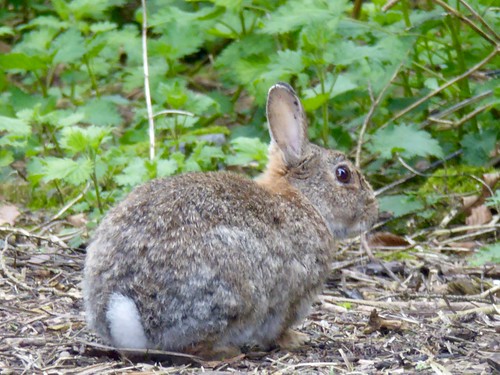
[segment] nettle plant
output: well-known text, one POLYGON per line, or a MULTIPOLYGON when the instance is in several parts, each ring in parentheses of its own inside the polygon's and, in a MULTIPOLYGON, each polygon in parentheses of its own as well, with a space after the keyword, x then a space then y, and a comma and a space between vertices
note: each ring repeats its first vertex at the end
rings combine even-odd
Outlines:
MULTIPOLYGON (((469 3, 481 22, 463 4, 448 8, 404 2, 384 11, 385 0, 364 3, 359 17, 353 17, 353 3, 345 0, 231 1, 187 1, 153 0, 147 2, 149 79, 156 129, 156 158, 149 161, 147 117, 143 93, 144 80, 141 38, 142 10, 139 3, 132 6, 123 1, 80 0, 70 1, 59 0, 26 9, 17 9, 14 2, 7 2, 10 12, 0 13, 4 26, 0 28, 0 36, 11 49, 0 57, 0 133, 0 172, 4 181, 15 181, 21 176, 28 182, 30 206, 58 206, 84 191, 84 199, 71 210, 101 213, 134 186, 150 178, 188 171, 234 168, 255 175, 266 162, 264 101, 268 88, 279 80, 291 83, 299 92, 310 121, 310 137, 319 143, 345 151, 354 150, 352 156, 364 167, 377 187, 387 184, 421 164, 437 161, 460 149, 461 156, 449 162, 455 165, 484 166, 490 161, 498 139, 498 80, 494 77, 492 52, 496 47, 490 28, 498 28, 498 16, 491 8, 491 0, 475 0, 469 3), (463 23, 456 14, 469 16, 480 32, 463 23), (191 115, 164 112, 168 110, 182 110, 191 115)), ((405 213, 428 210, 432 205, 416 187, 410 196, 406 185, 403 195, 381 199, 383 208, 405 213)))

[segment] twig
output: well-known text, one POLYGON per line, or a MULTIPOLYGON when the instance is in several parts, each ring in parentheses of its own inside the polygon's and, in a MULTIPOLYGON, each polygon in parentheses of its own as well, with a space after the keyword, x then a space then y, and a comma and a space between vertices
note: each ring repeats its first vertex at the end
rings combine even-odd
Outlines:
POLYGON ((386 265, 383 261, 376 258, 371 251, 366 239, 366 236, 362 235, 361 238, 361 245, 372 262, 379 264, 392 279, 397 282, 399 286, 401 285, 401 281, 386 265))
POLYGON ((485 21, 483 17, 482 17, 464 0, 459 0, 474 16, 493 36, 497 41, 500 40, 499 36, 489 24, 485 21))
POLYGON ((498 46, 497 42, 482 30, 473 22, 468 18, 463 15, 455 9, 450 6, 441 0, 434 0, 432 1, 439 5, 443 8, 449 13, 460 19, 462 21, 468 25, 475 31, 494 46, 498 48, 498 46))
POLYGON ((482 298, 486 298, 491 295, 493 295, 497 292, 500 291, 500 285, 498 285, 489 289, 484 292, 477 295, 475 296, 482 298))
POLYGON ((385 12, 395 6, 400 0, 390 0, 382 7, 382 11, 385 12))
POLYGON ((25 283, 19 280, 15 277, 13 273, 11 273, 6 264, 5 259, 5 254, 8 248, 9 244, 9 237, 13 234, 11 233, 6 236, 6 237, 4 241, 4 246, 0 254, 0 267, 2 271, 5 276, 6 277, 16 285, 22 289, 29 291, 33 291, 34 289, 25 283))
MULTIPOLYGON (((419 302, 411 300, 409 301, 384 301, 364 300, 360 300, 348 298, 329 296, 325 296, 321 298, 322 302, 332 303, 335 304, 340 302, 343 303, 347 302, 348 303, 379 308, 382 309, 394 311, 398 311, 403 308, 408 308, 413 307, 413 308, 421 311, 424 308, 447 308, 447 304, 443 301, 438 301, 436 302, 438 305, 427 302, 419 302)), ((451 306, 455 308, 463 308, 472 304, 468 302, 458 302, 451 306)), ((487 304, 489 305, 484 307, 490 307, 492 304, 487 304)), ((461 311, 471 311, 469 310, 458 310, 461 311)))
POLYGON ((47 225, 56 220, 60 217, 70 208, 84 196, 88 190, 90 186, 90 182, 87 182, 87 184, 81 193, 79 194, 73 199, 69 202, 55 215, 49 220, 48 221, 33 228, 32 231, 37 231, 41 228, 47 225))
POLYGON ((144 87, 149 127, 150 153, 150 160, 153 160, 155 156, 155 130, 150 90, 149 79, 148 53, 147 50, 147 13, 146 0, 141 0, 142 7, 143 11, 142 34, 143 63, 144 77, 144 87))
MULTIPOLYGON (((400 179, 375 191, 376 196, 380 195, 400 185, 417 176, 418 175, 413 173, 400 179)), ((423 173, 429 170, 433 169, 458 156, 462 153, 462 149, 452 153, 446 156, 444 159, 436 161, 418 173, 423 173)))
POLYGON ((365 118, 362 125, 359 136, 357 146, 355 160, 355 164, 358 168, 360 165, 360 158, 364 135, 366 131, 368 125, 372 118, 377 107, 380 103, 387 90, 397 76, 400 70, 404 63, 404 61, 399 64, 399 65, 395 70, 393 74, 390 79, 380 92, 375 101, 373 101, 368 113, 365 118))
POLYGON ((6 227, 0 227, 0 232, 6 232, 10 234, 20 235, 33 239, 44 241, 46 241, 50 243, 58 246, 64 249, 68 249, 70 247, 55 235, 52 235, 49 237, 42 236, 33 234, 23 229, 19 229, 6 227))
MULTIPOLYGON (((440 119, 453 113, 462 108, 474 103, 474 102, 479 101, 493 94, 493 90, 487 90, 475 96, 466 99, 444 110, 434 114, 428 117, 428 119, 423 122, 418 127, 423 128, 428 125, 432 122, 439 122, 439 118, 440 119)), ((450 121, 449 124, 453 124, 453 121, 450 121)))
POLYGON ((388 295, 384 295, 377 297, 377 301, 396 297, 403 298, 407 300, 412 299, 447 299, 453 302, 472 302, 483 303, 487 304, 491 302, 485 298, 489 295, 488 294, 484 295, 450 295, 436 294, 414 293, 409 293, 404 292, 400 293, 395 293, 388 295))
POLYGON ((449 243, 458 242, 460 242, 466 239, 467 239, 483 235, 488 233, 495 232, 499 229, 497 228, 489 228, 491 229, 486 229, 484 230, 471 233, 455 237, 449 238, 450 239, 440 241, 440 245, 445 245, 449 243))
POLYGON ((458 127, 462 125, 464 123, 468 121, 482 112, 492 107, 492 104, 488 104, 478 108, 466 115, 462 118, 453 124, 454 127, 458 127))
MULTIPOLYGON (((443 316, 449 319, 450 319, 462 317, 466 315, 479 313, 490 314, 496 314, 500 315, 500 305, 496 305, 491 305, 472 308, 471 309, 458 311, 452 314, 447 314, 443 316)), ((432 317, 431 322, 435 322, 440 320, 443 318, 440 316, 437 317, 433 318, 432 317)))
POLYGON ((453 234, 467 231, 491 229, 496 229, 500 228, 500 224, 496 224, 500 218, 496 217, 490 223, 483 225, 469 225, 457 227, 449 229, 439 229, 429 233, 429 236, 450 235, 453 234))
POLYGON ((161 115, 174 114, 183 115, 192 117, 196 115, 192 113, 187 111, 181 110, 164 110, 154 114, 153 117, 156 117, 161 115))
POLYGON ((500 50, 500 45, 497 45, 493 50, 487 57, 471 68, 462 74, 449 81, 432 92, 420 99, 416 101, 401 111, 399 112, 378 129, 381 129, 405 115, 426 101, 452 85, 471 75, 473 73, 478 70, 486 64, 496 56, 500 50))

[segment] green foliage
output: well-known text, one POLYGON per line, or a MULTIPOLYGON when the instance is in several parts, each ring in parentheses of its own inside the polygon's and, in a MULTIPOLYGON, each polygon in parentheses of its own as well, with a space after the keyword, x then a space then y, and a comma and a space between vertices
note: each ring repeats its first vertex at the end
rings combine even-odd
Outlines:
POLYGON ((487 263, 500 263, 500 241, 490 245, 485 246, 478 251, 473 257, 470 264, 477 266, 481 266, 487 263))
POLYGON ((464 165, 458 165, 460 166, 440 169, 433 173, 420 188, 419 192, 422 196, 454 194, 477 194, 482 190, 483 186, 480 181, 483 174, 494 172, 494 168, 488 168, 472 167, 464 165))
POLYGON ((405 158, 411 158, 417 156, 425 157, 430 156, 443 157, 443 152, 437 140, 433 139, 427 131, 419 130, 414 126, 402 124, 398 126, 392 126, 380 129, 374 134, 371 140, 370 150, 376 153, 380 153, 380 157, 387 159, 391 159, 394 154, 399 154, 405 158))
MULTIPOLYGON (((432 4, 401 2, 382 12, 383 1, 364 2, 360 19, 352 19, 352 1, 282 0, 273 3, 259 0, 214 1, 148 0, 148 41, 149 77, 156 127, 156 160, 149 160, 148 127, 143 94, 144 83, 141 33, 142 11, 121 0, 53 0, 45 4, 29 0, 25 2, 6 1, 6 11, 0 12, 0 40, 6 51, 0 55, 0 176, 6 184, 17 184, 22 178, 29 186, 21 196, 31 208, 48 207, 55 209, 84 191, 84 200, 71 208, 74 212, 89 211, 92 218, 98 216, 136 185, 150 179, 188 171, 216 170, 229 167, 254 175, 264 168, 267 156, 264 98, 270 86, 280 80, 293 84, 302 100, 310 122, 309 135, 315 142, 349 152, 359 141, 360 129, 375 100, 379 98, 363 138, 362 165, 376 188, 394 181, 407 173, 398 157, 414 168, 441 160, 460 149, 461 156, 445 163, 428 179, 413 180, 380 200, 382 208, 399 217, 411 214, 434 225, 436 203, 449 194, 469 194, 481 188, 469 175, 479 176, 490 168, 498 151, 498 105, 500 101, 499 81, 494 58, 482 66, 481 70, 445 88, 441 87, 483 61, 492 52, 491 42, 464 23, 432 4), (161 113, 166 110, 190 111, 194 116, 161 113), (406 108, 425 96, 430 96, 411 111, 406 108)), ((474 0, 469 3, 494 30, 499 28, 499 19, 489 0, 474 0)), ((498 207, 498 191, 487 203, 498 207)), ((458 11, 469 16, 461 6, 458 11)))

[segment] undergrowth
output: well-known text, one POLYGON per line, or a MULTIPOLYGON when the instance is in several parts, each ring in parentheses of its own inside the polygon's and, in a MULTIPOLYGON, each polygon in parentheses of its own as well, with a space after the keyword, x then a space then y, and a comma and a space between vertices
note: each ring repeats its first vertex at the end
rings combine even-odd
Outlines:
MULTIPOLYGON (((228 169, 255 175, 265 166, 267 146, 264 103, 268 88, 279 80, 293 84, 302 100, 310 122, 310 137, 319 144, 349 152, 362 167, 376 189, 384 187, 417 170, 426 172, 389 190, 380 197, 382 209, 390 211, 396 219, 413 214, 413 226, 436 225, 457 202, 456 197, 481 193, 481 174, 494 171, 499 161, 499 38, 494 30, 499 30, 498 10, 492 0, 397 2, 387 10, 382 0, 363 3, 360 14, 353 18, 353 3, 344 0, 212 1, 151 0, 147 2, 149 77, 156 127, 155 160, 149 160, 148 124, 143 90, 144 82, 141 36, 142 10, 139 3, 120 0, 88 0, 16 1, 1 1, 0 20, 0 163, 1 193, 5 199, 31 207, 57 210, 76 197, 82 197, 68 209, 68 213, 85 213, 95 220, 136 185, 150 179, 190 171, 228 169)), ((393 220, 393 230, 407 230, 409 223, 393 220)), ((498 188, 488 204, 498 206, 498 188)))

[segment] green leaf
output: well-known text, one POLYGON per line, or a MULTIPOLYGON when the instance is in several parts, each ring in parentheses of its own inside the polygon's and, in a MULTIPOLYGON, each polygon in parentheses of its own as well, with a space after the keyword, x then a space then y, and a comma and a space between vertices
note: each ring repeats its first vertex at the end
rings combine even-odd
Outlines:
POLYGON ((480 249, 471 259, 470 263, 475 266, 481 266, 487 263, 500 263, 500 242, 496 242, 496 243, 486 246, 480 249))
POLYGON ((14 30, 10 27, 6 26, 0 26, 0 37, 3 37, 8 35, 10 36, 14 36, 15 34, 14 30))
POLYGON ((377 130, 371 139, 371 142, 368 147, 373 152, 378 152, 383 159, 391 159, 394 153, 397 152, 407 159, 416 156, 430 156, 443 157, 443 152, 437 140, 433 139, 428 132, 418 129, 416 125, 408 125, 403 124, 396 126, 389 126, 385 128, 377 130))
POLYGON ((329 100, 330 96, 327 92, 323 94, 313 94, 314 96, 303 99, 302 102, 304 108, 306 112, 311 112, 316 110, 317 109, 329 100))
POLYGON ((85 53, 84 40, 81 34, 78 30, 74 29, 70 29, 63 33, 56 38, 53 43, 52 47, 56 52, 53 61, 55 63, 81 63, 81 59, 85 53))
POLYGON ((292 0, 287 2, 270 15, 269 20, 266 20, 262 31, 269 34, 284 33, 296 30, 305 25, 315 24, 327 22, 337 14, 341 14, 345 6, 346 1, 340 0, 323 1, 317 0, 292 0))
POLYGON ((461 143, 464 149, 463 157, 469 165, 478 166, 482 166, 489 160, 491 151, 494 149, 498 139, 499 131, 493 128, 489 128, 481 133, 472 133, 464 135, 461 143))
POLYGON ((27 136, 31 134, 31 128, 29 124, 25 121, 21 119, 13 118, 4 116, 0 116, 0 132, 5 131, 11 134, 18 136, 27 136))
POLYGON ((106 21, 104 22, 99 22, 91 24, 90 29, 90 31, 96 34, 110 31, 114 30, 118 27, 117 26, 116 24, 111 22, 106 21))
POLYGON ((102 99, 93 99, 88 101, 86 105, 82 106, 80 110, 82 110, 85 115, 85 121, 91 124, 102 126, 116 126, 122 123, 123 120, 118 111, 116 105, 109 101, 101 98, 102 99))
POLYGON ((486 199, 486 201, 485 205, 489 207, 496 207, 496 208, 500 207, 500 189, 496 189, 495 191, 495 195, 486 199))
POLYGON ((14 157, 12 152, 8 150, 2 149, 0 151, 0 167, 5 167, 9 165, 14 161, 14 157))
POLYGON ((390 196, 385 196, 378 199, 379 204, 381 212, 386 211, 391 213, 394 217, 398 217, 403 216, 407 214, 416 212, 422 210, 425 206, 418 200, 414 196, 400 195, 392 195, 390 196))
POLYGON ((43 167, 42 172, 44 176, 42 180, 45 182, 56 180, 62 180, 70 184, 77 186, 82 184, 88 181, 91 175, 93 168, 93 164, 91 160, 87 158, 80 158, 76 161, 68 158, 61 158, 50 157, 42 159, 43 167))
POLYGON ((233 11, 237 11, 241 10, 243 2, 243 0, 211 0, 209 1, 215 4, 215 5, 229 9, 233 11))
POLYGON ((0 56, 0 69, 9 70, 17 69, 31 71, 38 69, 44 69, 45 65, 42 60, 35 56, 30 56, 24 53, 10 53, 1 55, 0 56))
POLYGON ((158 160, 156 165, 157 169, 157 176, 160 177, 164 177, 173 175, 177 170, 178 169, 178 165, 176 161, 172 159, 167 159, 169 160, 158 160))
POLYGON ((100 145, 110 133, 110 129, 94 126, 90 126, 86 128, 81 128, 76 126, 74 127, 68 127, 63 129, 62 133, 61 146, 65 148, 65 149, 74 153, 82 152, 90 150, 97 151, 100 145))
POLYGON ((227 156, 226 164, 231 165, 249 166, 252 164, 257 163, 258 166, 262 167, 267 163, 268 146, 258 138, 240 137, 231 140, 231 146, 234 151, 234 155, 227 156))
POLYGON ((132 159, 122 173, 114 176, 114 179, 117 184, 121 186, 128 186, 132 187, 142 183, 147 180, 148 174, 144 158, 137 157, 132 159))

